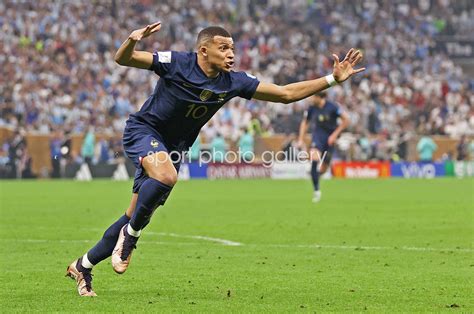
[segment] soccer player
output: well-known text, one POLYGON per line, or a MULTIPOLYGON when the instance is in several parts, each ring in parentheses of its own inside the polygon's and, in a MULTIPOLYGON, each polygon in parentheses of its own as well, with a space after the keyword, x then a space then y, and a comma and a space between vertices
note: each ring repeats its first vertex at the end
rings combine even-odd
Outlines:
POLYGON ((327 96, 326 92, 319 92, 310 97, 310 107, 306 110, 300 126, 298 144, 299 148, 304 146, 304 137, 308 130, 308 128, 312 123, 312 137, 310 153, 311 163, 311 174, 314 190, 312 201, 316 203, 320 201, 321 197, 321 193, 319 185, 319 176, 325 173, 330 164, 335 142, 340 134, 349 124, 349 116, 336 104, 325 99, 327 96), (337 124, 340 117, 341 123, 337 124))
POLYGON ((198 34, 196 52, 159 51, 153 53, 135 50, 136 43, 161 29, 161 23, 158 22, 132 32, 116 53, 115 60, 120 65, 149 70, 160 76, 155 89, 137 113, 130 115, 123 134, 123 144, 126 155, 133 161, 136 169, 130 204, 125 213, 106 230, 101 240, 83 256, 71 263, 67 270, 67 275, 76 280, 79 296, 95 296, 92 286, 91 269, 95 265, 112 255, 112 267, 119 275, 125 272, 130 262, 131 255, 144 227, 148 224, 154 211, 159 205, 163 205, 176 182, 180 161, 175 153, 187 150, 193 143, 203 125, 228 101, 235 97, 253 98, 271 102, 290 103, 307 97, 345 80, 364 69, 353 69, 363 59, 360 51, 351 48, 342 61, 334 54, 334 72, 326 77, 281 86, 261 82, 253 76, 242 72, 234 72, 234 45, 232 37, 225 29, 215 26, 205 28, 198 34))

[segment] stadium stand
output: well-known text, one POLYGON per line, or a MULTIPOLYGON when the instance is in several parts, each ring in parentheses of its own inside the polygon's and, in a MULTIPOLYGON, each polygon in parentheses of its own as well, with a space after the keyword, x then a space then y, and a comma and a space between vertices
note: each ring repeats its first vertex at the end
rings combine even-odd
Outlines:
MULTIPOLYGON (((157 77, 134 69, 127 69, 114 63, 113 54, 130 31, 153 21, 163 20, 163 28, 156 37, 140 43, 140 50, 193 50, 197 32, 206 25, 219 24, 230 30, 236 43, 238 69, 248 71, 263 80, 283 84, 297 80, 310 79, 332 72, 331 52, 341 53, 351 46, 363 49, 367 70, 365 74, 329 91, 329 98, 338 102, 349 112, 352 124, 339 141, 339 156, 346 159, 390 159, 395 154, 401 159, 406 159, 406 143, 418 134, 441 135, 456 139, 464 135, 471 139, 474 135, 474 79, 454 59, 472 60, 474 53, 453 51, 448 44, 450 39, 471 38, 474 31, 474 11, 468 0, 414 1, 313 1, 301 0, 217 1, 211 0, 191 1, 175 0, 161 1, 159 6, 148 0, 136 1, 77 2, 67 1, 7 1, 0 3, 1 48, 0 61, 2 72, 0 79, 0 127, 8 130, 2 132, 1 165, 32 162, 25 143, 27 135, 47 136, 52 142, 64 140, 65 133, 80 137, 91 127, 100 138, 110 141, 108 146, 110 159, 122 154, 119 139, 128 114, 137 110, 154 87, 157 77)), ((245 128, 259 138, 283 133, 290 136, 296 133, 303 111, 307 105, 304 101, 288 105, 239 100, 227 104, 202 131, 203 143, 210 143, 217 133, 221 133, 234 148, 245 128)))

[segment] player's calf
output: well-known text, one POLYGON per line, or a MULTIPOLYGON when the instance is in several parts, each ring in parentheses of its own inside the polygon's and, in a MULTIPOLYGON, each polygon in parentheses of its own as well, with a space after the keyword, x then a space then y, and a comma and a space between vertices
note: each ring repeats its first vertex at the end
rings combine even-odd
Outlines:
POLYGON ((112 253, 112 264, 115 271, 120 274, 124 273, 129 266, 132 252, 134 250, 142 229, 148 224, 156 208, 160 205, 164 203, 177 179, 177 172, 168 156, 166 152, 159 152, 155 154, 145 157, 142 163, 144 169, 149 177, 140 184, 135 210, 129 222, 121 231, 114 249, 112 253))
POLYGON ((173 188, 153 178, 149 178, 141 185, 139 192, 135 211, 129 223, 123 227, 120 233, 116 244, 112 254, 112 265, 115 271, 120 274, 124 273, 129 266, 132 252, 135 248, 142 229, 148 224, 154 211, 166 198, 172 189, 173 188))

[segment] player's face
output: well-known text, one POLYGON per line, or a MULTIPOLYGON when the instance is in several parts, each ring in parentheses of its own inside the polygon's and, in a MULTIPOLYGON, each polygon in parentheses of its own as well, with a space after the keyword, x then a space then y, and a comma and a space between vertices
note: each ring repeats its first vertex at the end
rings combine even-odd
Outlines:
POLYGON ((215 36, 210 44, 209 44, 207 52, 208 54, 208 61, 216 70, 226 72, 230 72, 234 65, 234 44, 232 38, 228 37, 219 36, 215 36))
POLYGON ((320 106, 322 103, 322 99, 324 98, 321 98, 321 97, 317 95, 313 95, 311 98, 312 103, 316 106, 320 106))

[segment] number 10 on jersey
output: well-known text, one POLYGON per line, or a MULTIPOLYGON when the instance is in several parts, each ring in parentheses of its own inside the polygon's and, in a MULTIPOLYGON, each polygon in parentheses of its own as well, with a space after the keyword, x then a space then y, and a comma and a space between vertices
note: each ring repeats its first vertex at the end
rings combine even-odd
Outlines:
POLYGON ((188 105, 188 109, 186 114, 185 117, 190 117, 194 119, 199 119, 203 117, 208 111, 208 110, 207 106, 203 105, 199 105, 199 106, 195 104, 188 105))

